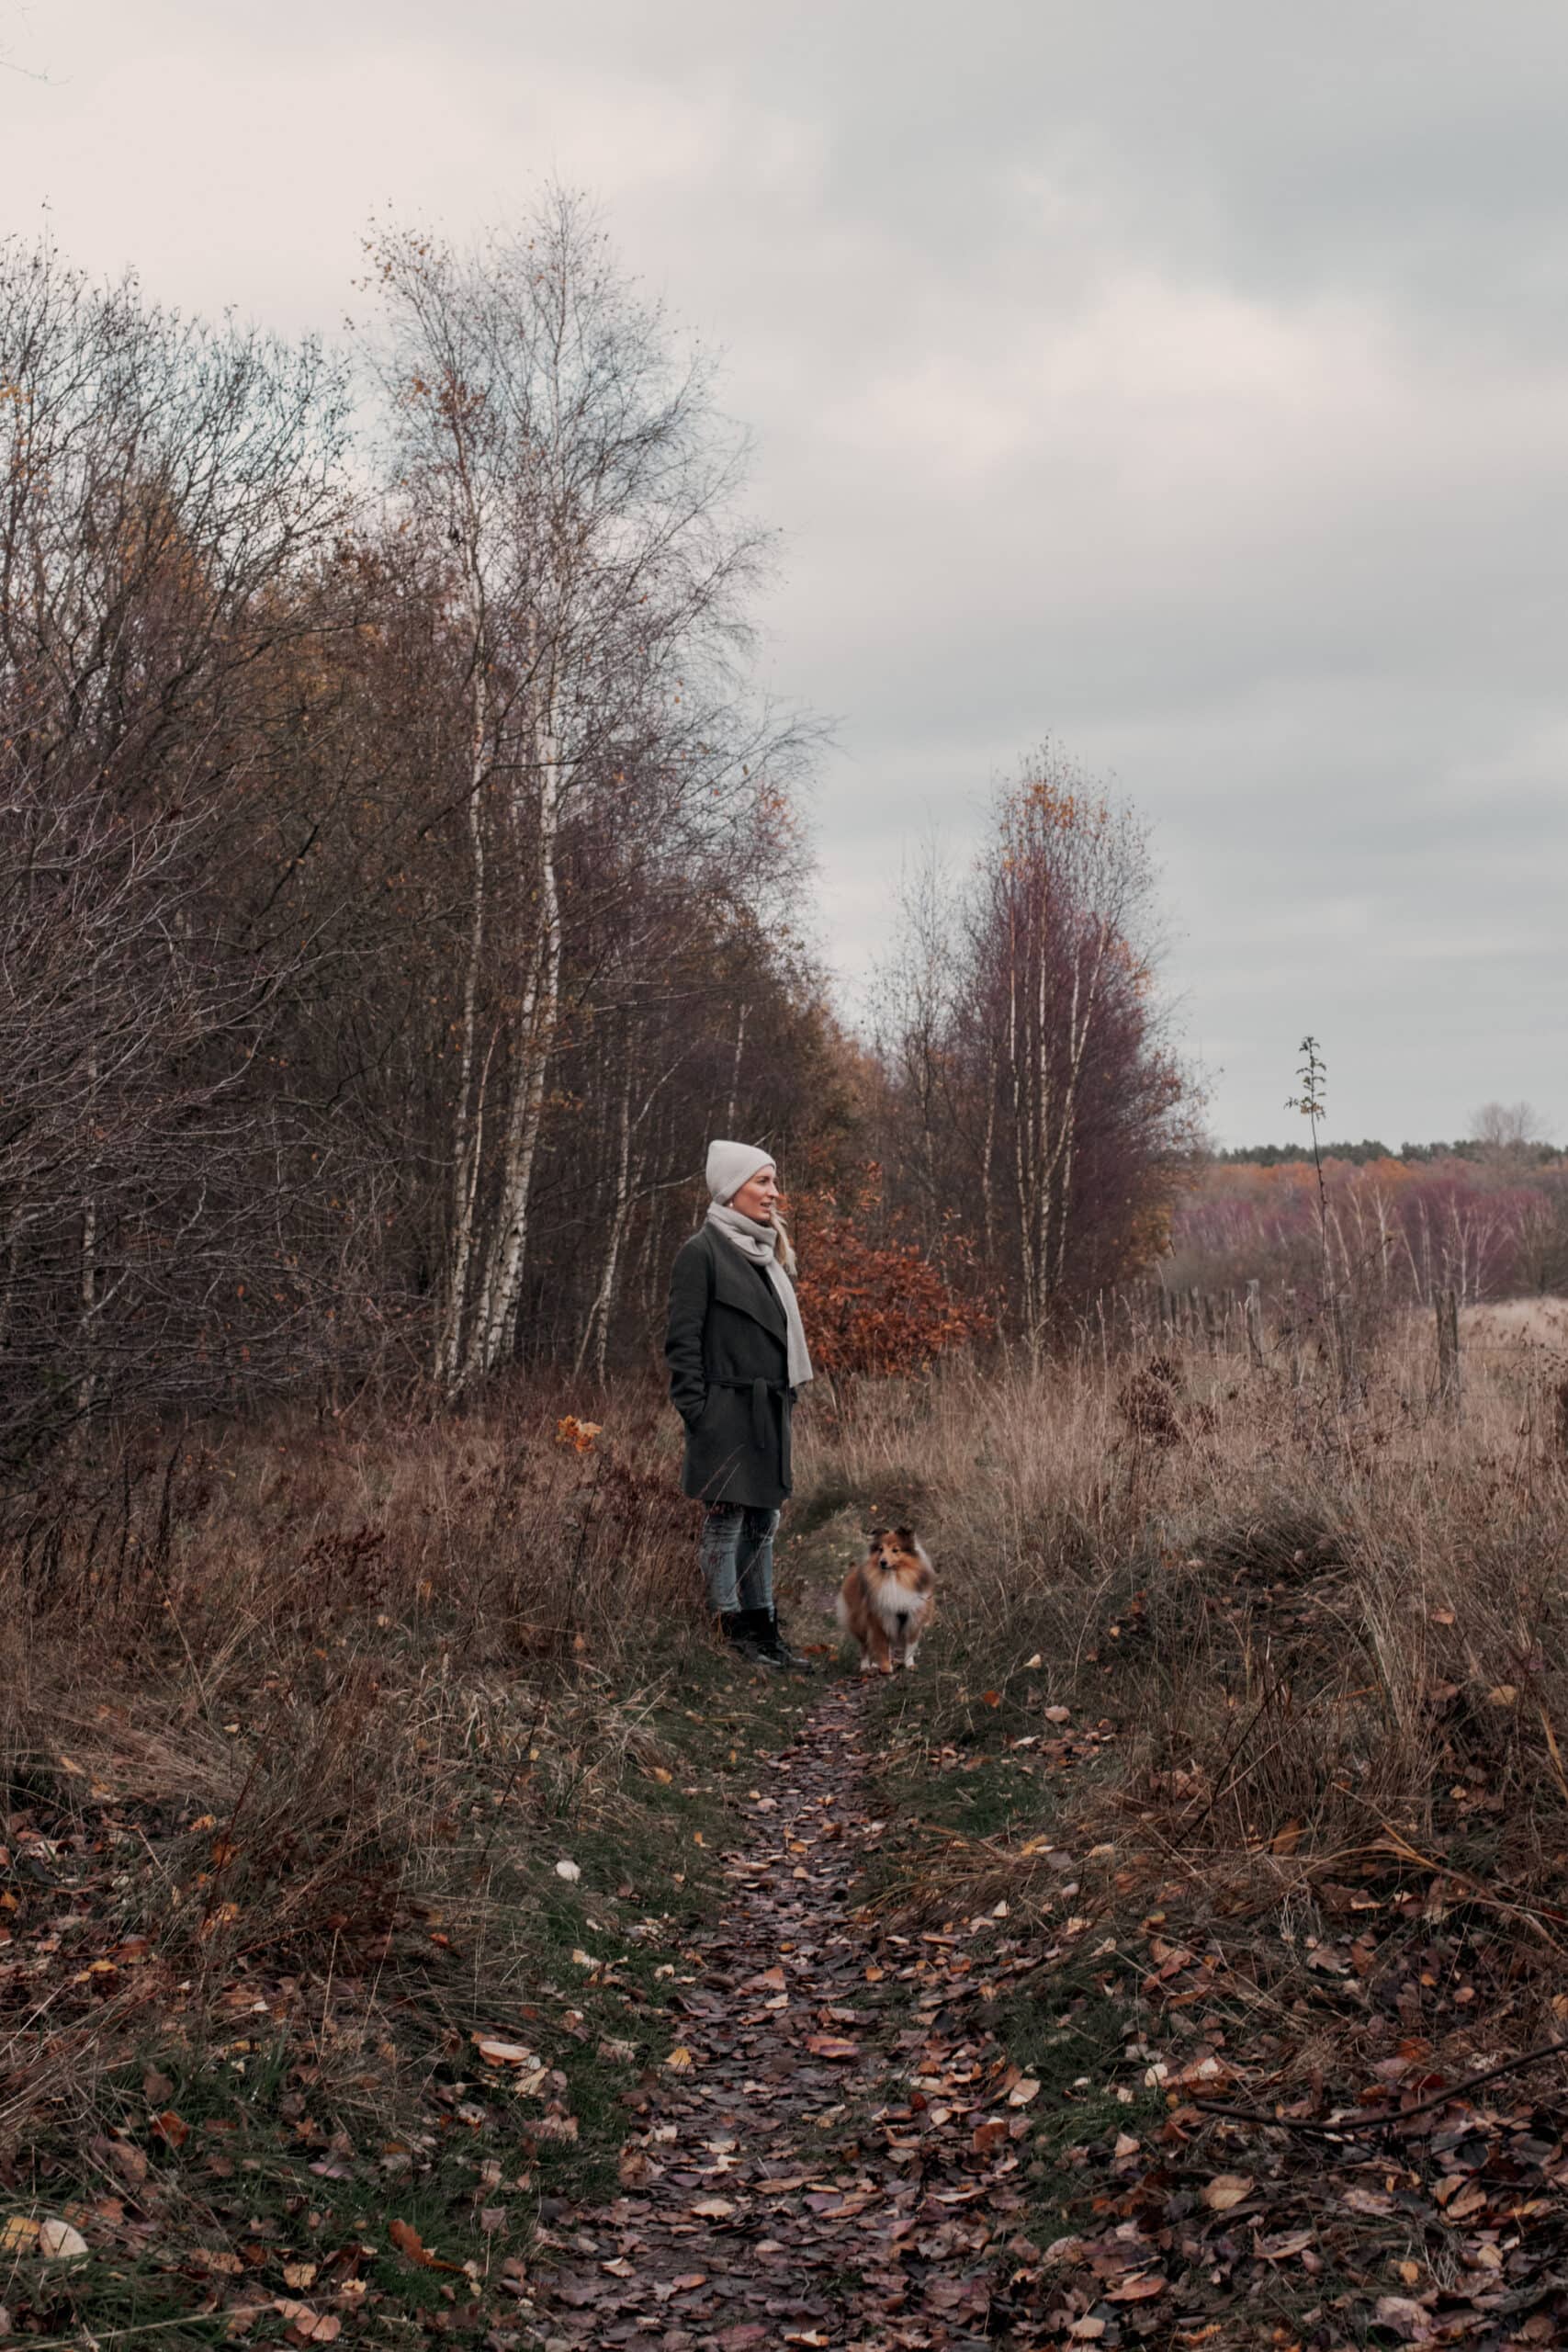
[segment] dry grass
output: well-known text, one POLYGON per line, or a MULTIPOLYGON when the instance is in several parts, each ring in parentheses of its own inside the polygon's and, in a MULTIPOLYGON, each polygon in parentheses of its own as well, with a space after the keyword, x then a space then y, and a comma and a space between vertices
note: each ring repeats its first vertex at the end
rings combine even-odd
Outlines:
MULTIPOLYGON (((735 1677, 705 1645, 670 1417, 654 1390, 631 1384, 604 1402, 604 1436, 578 1451, 555 1393, 521 1390, 460 1423, 295 1422, 133 1448, 61 1480, 0 1541, 0 1758, 9 1776, 0 1958, 0 2185, 25 2211, 81 2211, 96 2251, 49 2327, 164 2324, 170 2352, 189 2344, 201 2246, 231 2245, 268 2214, 267 2258, 348 2246, 338 2290, 407 2298, 420 2283, 366 2254, 393 2209, 434 2246, 485 2246, 482 2291, 552 2189, 604 2191, 637 2077, 669 2043, 665 2011, 728 1829, 728 1800, 810 1695, 735 1677), (544 2067, 527 2099, 478 2067, 474 2036, 525 2041, 544 2067)), ((854 1524, 912 1519, 942 1569, 942 1616, 920 1668, 883 1695, 888 1792, 914 1830, 883 1902, 962 1918, 1004 1902, 1051 1962, 1041 2000, 1084 2003, 1119 2048, 1161 2031, 1227 2052, 1272 2094, 1351 2078, 1402 2049, 1511 2050, 1550 2027, 1568 1940, 1568 1671, 1562 1646, 1568 1484, 1562 1354, 1522 1317, 1468 1332, 1461 1409, 1438 1405, 1426 1326, 1387 1329, 1348 1414, 1324 1383, 1224 1356, 1086 1355, 1037 1371, 971 1365, 818 1402, 801 1422, 801 1505, 788 1557, 828 1582, 854 1524), (1168 1948, 1182 2007, 1160 2011, 1147 1983, 1168 1948)))
MULTIPOLYGON (((303 2259, 334 2225, 376 2239, 388 2195, 431 2243, 474 2244, 476 2198, 506 2214, 479 2243, 497 2265, 550 2186, 604 2191, 629 2115, 621 2097, 669 2043, 664 2015, 694 1924, 712 1902, 729 1824, 728 1777, 749 1777, 804 1698, 733 1671, 706 1641, 693 1561, 692 1509, 674 1493, 670 1418, 653 1391, 630 1385, 604 1407, 604 1434, 579 1446, 554 1395, 521 1390, 457 1424, 289 1422, 135 1447, 75 1469, 14 1521, 0 1554, 0 1758, 9 1784, 0 1837, 0 2184, 22 2211, 81 2211, 95 2245, 129 2236, 130 2265, 73 2278, 71 2321, 144 2323, 150 2278, 236 2235, 229 2177, 303 2259), (519 2108, 517 2077, 474 2086, 477 2032, 528 2046, 548 2070, 519 2108)), ((192 2294, 157 2289, 176 2346, 192 2294)))
POLYGON ((1522 1317, 1466 1351, 1466 1394, 1457 1415, 1438 1403, 1430 1334, 1424 1319, 1385 1331, 1355 1410, 1341 1413, 1328 1390, 1226 1357, 1084 1356, 1033 1373, 950 1372, 930 1383, 866 1393, 835 1426, 817 1425, 811 1471, 828 1489, 916 1521, 943 1578, 930 1690, 888 1693, 895 1786, 935 1833, 903 1898, 959 1914, 1006 1899, 1055 1937, 1069 1911, 1114 1936, 1164 1916, 1170 1934, 1247 1950, 1255 1994, 1273 2010, 1311 1992, 1295 2053, 1304 2069, 1323 2057, 1308 1956, 1319 1949, 1347 1973, 1339 1916, 1463 1920, 1451 1983, 1427 1984, 1404 2014, 1433 2034, 1481 2021, 1506 2041, 1539 2030, 1568 1947, 1568 1666, 1561 1635, 1568 1566, 1568 1457, 1562 1416, 1562 1360, 1522 1317), (1067 1902, 1059 1899, 1066 1857, 1077 1858, 1067 1902))

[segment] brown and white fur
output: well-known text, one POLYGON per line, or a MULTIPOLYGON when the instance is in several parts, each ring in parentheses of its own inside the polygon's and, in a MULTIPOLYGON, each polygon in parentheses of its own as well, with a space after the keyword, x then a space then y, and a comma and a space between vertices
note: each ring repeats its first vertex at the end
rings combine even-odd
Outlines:
POLYGON ((908 1527, 873 1530, 867 1558, 852 1566, 845 1577, 836 1606, 838 1623, 861 1645, 861 1670, 892 1674, 896 1652, 907 1670, 915 1668, 919 1640, 934 1614, 935 1574, 928 1554, 908 1527))

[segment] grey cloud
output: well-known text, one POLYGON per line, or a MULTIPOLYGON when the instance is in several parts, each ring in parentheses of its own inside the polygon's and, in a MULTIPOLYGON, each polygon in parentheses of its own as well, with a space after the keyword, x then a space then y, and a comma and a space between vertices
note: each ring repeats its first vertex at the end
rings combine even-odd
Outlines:
POLYGON ((164 298, 332 330, 347 305, 366 214, 384 199, 460 232, 518 204, 547 171, 598 187, 622 250, 678 317, 727 352, 728 404, 757 434, 756 507, 785 533, 763 662, 773 684, 840 719, 818 795, 827 946, 854 987, 868 967, 904 846, 934 821, 957 865, 971 854, 989 786, 1046 734, 1122 786, 1155 820, 1167 874, 1170 984, 1190 1038, 1219 1069, 1213 1124, 1230 1140, 1282 1134, 1296 1038, 1310 1025, 1331 1054, 1331 1123, 1399 1136, 1455 1131, 1480 1099, 1529 1095, 1568 1123, 1559 904, 1568 866, 1568 17, 1556 0, 1331 0, 1309 11, 1279 0, 813 0, 770 11, 705 0, 580 0, 572 9, 469 0, 437 16, 413 0, 276 0, 265 13, 215 12, 191 0, 79 1, 11 36, 54 85, 0 79, 0 203, 23 226, 46 193, 62 243, 95 267, 134 259, 164 298))

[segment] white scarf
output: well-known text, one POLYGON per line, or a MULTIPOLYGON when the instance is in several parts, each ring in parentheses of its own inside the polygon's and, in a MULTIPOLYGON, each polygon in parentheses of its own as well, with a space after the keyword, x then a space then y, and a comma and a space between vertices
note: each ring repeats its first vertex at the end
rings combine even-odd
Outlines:
POLYGON ((814 1376, 794 1285, 780 1250, 781 1231, 773 1226, 761 1224, 727 1204, 715 1203, 708 1207, 706 1220, 751 1262, 764 1267, 785 1313, 787 1329, 787 1372, 789 1386, 798 1390, 809 1383, 814 1376))

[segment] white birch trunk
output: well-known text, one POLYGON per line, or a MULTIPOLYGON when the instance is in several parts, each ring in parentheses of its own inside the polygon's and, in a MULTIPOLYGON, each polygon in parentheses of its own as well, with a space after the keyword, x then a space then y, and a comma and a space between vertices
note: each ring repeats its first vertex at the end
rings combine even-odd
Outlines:
POLYGON ((482 1073, 476 1073, 478 999, 486 922, 486 877, 483 796, 487 771, 487 697, 483 662, 476 652, 468 817, 472 870, 472 901, 468 964, 465 978, 454 1162, 454 1217, 446 1306, 436 1368, 442 1387, 449 1393, 457 1385, 461 1361, 484 1127, 484 1098, 489 1056, 482 1073))
POLYGON ((464 1382, 491 1374, 514 1341, 525 1256, 532 1180, 542 1123, 547 1075, 558 1020, 562 951, 562 931, 558 865, 562 789, 559 741, 553 707, 547 723, 537 732, 539 931, 518 1027, 515 1068, 503 1149, 496 1223, 464 1364, 464 1382))
POLYGON ((573 1367, 574 1376, 580 1376, 592 1351, 596 1376, 602 1384, 605 1375, 608 1336, 619 1262, 624 1243, 633 1189, 631 1149, 632 1120, 629 1052, 620 1096, 615 1190, 611 1210, 608 1239, 601 1279, 581 1337, 573 1367))

